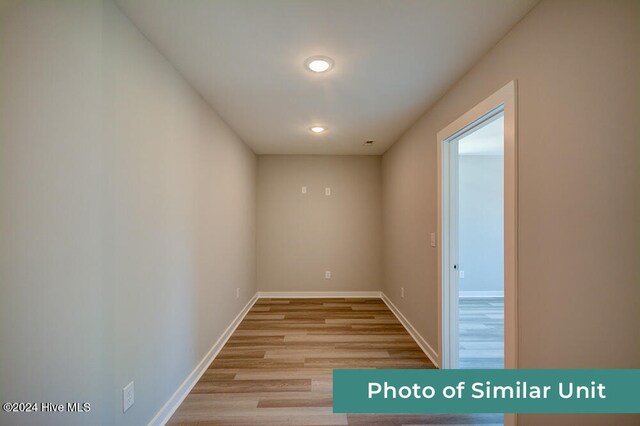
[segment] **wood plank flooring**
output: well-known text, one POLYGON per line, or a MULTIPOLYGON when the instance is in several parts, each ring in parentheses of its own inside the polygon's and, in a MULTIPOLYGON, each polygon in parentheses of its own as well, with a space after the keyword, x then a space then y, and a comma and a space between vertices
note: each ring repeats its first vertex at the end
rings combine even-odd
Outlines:
POLYGON ((173 426, 254 425, 362 425, 447 424, 502 424, 502 415, 366 415, 332 414, 332 368, 435 368, 389 309, 380 299, 259 299, 168 423, 173 426))
POLYGON ((459 298, 459 343, 460 347, 459 354, 459 368, 490 368, 499 369, 504 368, 504 299, 500 296, 487 298, 459 298))

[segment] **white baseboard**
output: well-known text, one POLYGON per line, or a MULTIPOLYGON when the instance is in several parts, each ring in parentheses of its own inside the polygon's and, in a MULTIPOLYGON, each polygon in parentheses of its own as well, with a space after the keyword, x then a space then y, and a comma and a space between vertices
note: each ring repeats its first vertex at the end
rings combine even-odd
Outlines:
POLYGON ((292 292, 273 292, 267 291, 265 292, 258 292, 257 294, 259 298, 381 298, 381 291, 314 291, 292 292))
POLYGON ((168 421, 204 373, 243 319, 258 299, 258 293, 256 293, 243 308, 214 344, 205 356, 174 393, 164 406, 160 410, 153 419, 149 422, 148 426, 164 426, 168 421))
POLYGON ((420 347, 425 354, 437 368, 440 368, 439 357, 437 353, 418 332, 415 328, 399 310, 383 292, 381 292, 381 298, 398 319, 420 347))
POLYGON ((459 291, 459 298, 483 298, 500 297, 504 297, 504 291, 459 291))

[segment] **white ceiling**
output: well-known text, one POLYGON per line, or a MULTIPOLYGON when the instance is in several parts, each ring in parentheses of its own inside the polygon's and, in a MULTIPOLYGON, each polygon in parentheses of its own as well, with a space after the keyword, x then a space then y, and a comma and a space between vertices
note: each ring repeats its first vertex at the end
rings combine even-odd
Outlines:
POLYGON ((504 115, 492 121, 460 139, 458 145, 458 151, 459 155, 490 155, 499 156, 504 155, 504 115))
POLYGON ((491 48, 538 0, 179 0, 116 0, 122 9, 251 148, 258 154, 381 154, 453 83, 484 53, 491 48), (335 69, 323 74, 313 74, 303 68, 303 61, 311 55, 326 55, 335 61, 335 69), (327 125, 328 130, 322 135, 310 134, 308 127, 315 124, 327 125), (362 146, 366 140, 375 140, 374 146, 362 146))

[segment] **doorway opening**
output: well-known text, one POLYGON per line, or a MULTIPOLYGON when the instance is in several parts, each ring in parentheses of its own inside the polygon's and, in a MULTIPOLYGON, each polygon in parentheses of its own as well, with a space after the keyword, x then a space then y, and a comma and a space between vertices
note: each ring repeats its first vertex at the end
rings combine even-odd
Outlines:
POLYGON ((457 272, 450 285, 457 279, 457 295, 458 309, 456 321, 457 325, 458 344, 452 357, 452 368, 504 368, 504 169, 504 111, 500 106, 467 132, 447 142, 451 144, 451 171, 457 170, 457 176, 453 177, 454 184, 450 186, 451 198, 455 200, 450 210, 451 222, 457 229, 457 241, 451 241, 451 251, 458 251, 451 259, 457 272))
POLYGON ((517 175, 515 85, 514 81, 509 83, 438 133, 438 256, 440 311, 440 329, 439 356, 443 368, 517 368, 517 293, 516 289, 517 265, 517 175))

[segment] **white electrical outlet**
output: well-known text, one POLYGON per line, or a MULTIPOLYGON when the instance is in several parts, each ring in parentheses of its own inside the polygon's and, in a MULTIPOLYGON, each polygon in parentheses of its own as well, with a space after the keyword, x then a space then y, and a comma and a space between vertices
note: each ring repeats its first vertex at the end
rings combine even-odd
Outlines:
POLYGON ((462 270, 460 270, 459 273, 459 278, 461 278, 461 279, 465 278, 465 272, 462 270))
POLYGON ((325 279, 331 279, 331 271, 325 271, 325 279))
POLYGON ((302 194, 307 194, 307 186, 302 186, 301 191, 302 194))
POLYGON ((404 287, 401 287, 401 298, 402 298, 406 297, 404 295, 404 287))
POLYGON ((236 288, 236 298, 237 300, 240 296, 240 288, 236 288))
POLYGON ((436 235, 435 233, 431 233, 430 236, 430 241, 431 247, 436 247, 436 235))
POLYGON ((326 196, 330 196, 331 194, 331 189, 330 187, 326 187, 325 190, 325 194, 326 196))
POLYGON ((134 386, 134 381, 133 381, 123 388, 123 412, 125 412, 133 405, 135 401, 134 386))

